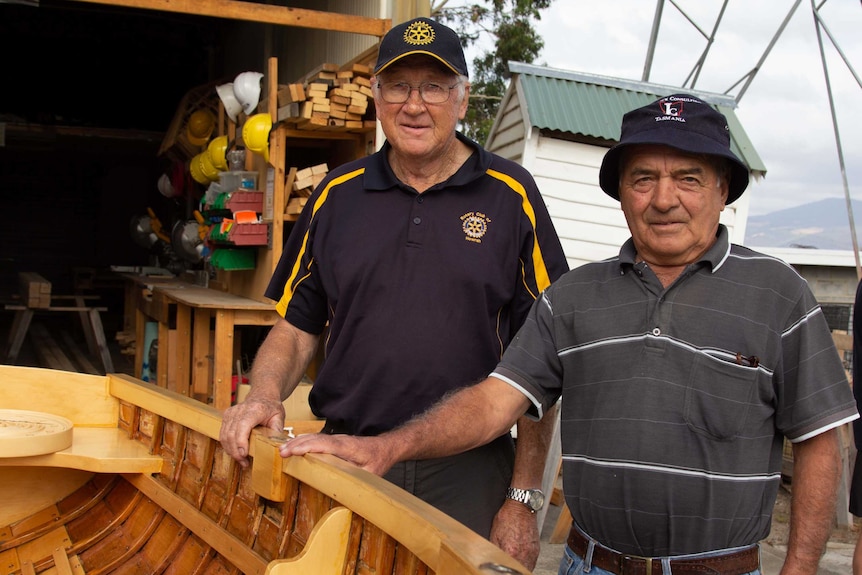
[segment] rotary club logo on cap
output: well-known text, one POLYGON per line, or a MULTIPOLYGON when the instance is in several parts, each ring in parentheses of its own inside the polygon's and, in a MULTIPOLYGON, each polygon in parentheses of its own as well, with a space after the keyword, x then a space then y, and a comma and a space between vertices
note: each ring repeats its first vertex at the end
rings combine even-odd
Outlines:
POLYGON ((407 56, 428 56, 436 59, 457 75, 468 77, 468 72, 464 54, 459 37, 455 31, 440 23, 424 17, 420 17, 397 25, 388 31, 381 40, 377 62, 374 68, 374 74, 378 74, 395 62, 407 56))
POLYGON ((403 36, 405 43, 413 45, 427 45, 434 41, 435 35, 434 29, 426 22, 422 21, 417 21, 408 26, 405 31, 403 36))

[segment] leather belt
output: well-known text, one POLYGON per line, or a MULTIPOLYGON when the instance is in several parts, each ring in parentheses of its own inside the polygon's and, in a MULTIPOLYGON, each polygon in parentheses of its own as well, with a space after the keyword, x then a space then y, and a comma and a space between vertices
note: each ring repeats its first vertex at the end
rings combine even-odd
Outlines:
MULTIPOLYGON (((741 575, 760 569, 760 548, 756 545, 741 551, 711 557, 670 559, 671 575, 741 575)), ((594 546, 591 564, 602 569, 618 575, 663 575, 662 559, 624 555, 597 544, 594 546)), ((590 541, 573 526, 568 537, 567 544, 571 550, 582 558, 586 558, 590 541)))

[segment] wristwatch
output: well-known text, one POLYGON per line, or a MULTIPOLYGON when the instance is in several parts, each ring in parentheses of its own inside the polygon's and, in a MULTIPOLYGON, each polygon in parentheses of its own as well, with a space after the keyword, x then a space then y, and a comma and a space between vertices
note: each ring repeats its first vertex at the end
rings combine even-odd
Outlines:
POLYGON ((544 493, 538 489, 527 489, 511 488, 507 488, 506 497, 524 504, 533 514, 543 508, 545 498, 544 493))

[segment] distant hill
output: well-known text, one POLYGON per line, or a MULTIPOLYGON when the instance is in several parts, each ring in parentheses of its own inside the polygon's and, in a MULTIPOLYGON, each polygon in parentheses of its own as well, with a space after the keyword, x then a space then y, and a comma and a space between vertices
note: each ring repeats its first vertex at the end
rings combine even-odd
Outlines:
MULTIPOLYGON (((754 247, 784 247, 832 250, 853 250, 846 204, 846 200, 839 198, 826 199, 760 216, 750 216, 747 222, 745 244, 754 247)), ((857 242, 862 243, 862 202, 852 201, 854 221, 857 229, 857 242)))

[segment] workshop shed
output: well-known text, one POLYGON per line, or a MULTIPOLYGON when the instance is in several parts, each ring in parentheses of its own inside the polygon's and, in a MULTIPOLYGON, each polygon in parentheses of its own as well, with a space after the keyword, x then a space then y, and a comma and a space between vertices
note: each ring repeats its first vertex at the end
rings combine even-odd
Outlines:
MULTIPOLYGON (((18 270, 36 271, 56 282, 72 284, 72 268, 148 264, 148 255, 134 244, 129 232, 129 218, 151 206, 168 231, 174 220, 186 216, 182 199, 165 200, 157 188, 158 177, 172 169, 172 160, 189 161, 180 150, 163 149, 173 121, 183 119, 183 105, 203 93, 213 99, 215 86, 232 81, 238 73, 250 70, 266 74, 270 57, 278 58, 278 83, 295 82, 323 63, 342 65, 363 55, 373 59, 379 39, 394 22, 429 13, 429 0, 347 0, 252 2, 229 0, 197 0, 193 2, 165 2, 157 0, 20 0, 0 3, 0 46, 5 57, 2 67, 7 83, 0 97, 0 187, 6 219, 0 231, 0 283, 14 286, 18 270)), ((327 162, 331 146, 308 142, 296 164, 327 162)))
MULTIPOLYGON (((0 235, 0 328, 10 335, 4 360, 14 364, 21 346, 39 334, 26 328, 30 317, 58 339, 68 326, 75 341, 78 313, 91 314, 102 358, 109 359, 104 347, 137 340, 133 370, 138 377, 152 338, 144 336, 145 323, 159 323, 162 356, 169 342, 189 329, 176 326, 175 302, 152 302, 153 272, 208 290, 203 303, 215 319, 227 314, 232 306, 261 315, 272 307, 262 294, 298 210, 304 191, 295 175, 318 167, 317 173, 374 151, 379 141, 368 85, 352 84, 363 103, 351 125, 322 111, 307 119, 295 110, 311 100, 287 89, 326 83, 327 93, 354 73, 366 83, 381 38, 395 23, 431 12, 429 0, 280 0, 270 1, 202 0, 169 3, 162 0, 1 0, 0 5, 0 43, 6 87, 0 94, 0 189, 5 215, 0 235), (194 169, 214 140, 227 136, 227 151, 247 147, 242 172, 254 172, 252 201, 240 209, 232 205, 216 206, 232 215, 241 211, 254 222, 232 223, 231 233, 254 229, 256 233, 231 235, 208 218, 205 233, 195 220, 213 181, 222 184, 221 169, 202 182, 194 169), (232 119, 219 90, 249 71, 260 78, 257 101, 232 119), (268 115, 272 125, 254 150, 244 140, 243 128, 268 115), (193 259, 203 232, 222 266, 208 269, 193 259), (199 142, 189 139, 196 112, 206 112, 213 124, 199 142), (158 242, 142 245, 155 235, 158 242)), ((170 358, 182 381, 193 367, 216 372, 221 400, 230 395, 230 369, 238 358, 248 359, 255 347, 255 329, 272 322, 242 316, 222 330, 224 342, 209 345, 226 351, 214 363, 211 352, 173 345, 185 357, 170 358), (236 324, 252 335, 241 343, 231 328, 236 324)), ((39 352, 56 346, 41 339, 33 345, 39 352)), ((105 372, 106 361, 85 370, 105 372)), ((200 312, 201 333, 209 322, 200 312)), ((229 182, 245 187, 247 177, 229 182)))
MULTIPOLYGON (((606 195, 598 186, 598 173, 604 153, 620 138, 620 122, 625 112, 647 104, 659 97, 684 92, 692 94, 711 104, 728 118, 732 149, 748 166, 753 177, 757 180, 767 172, 734 111, 737 102, 729 96, 514 62, 510 62, 511 80, 486 144, 489 150, 519 163, 532 173, 544 197, 571 267, 617 255, 620 246, 630 235, 618 202, 606 195)), ((732 242, 743 243, 751 188, 743 196, 724 210, 721 221, 729 228, 732 242)))

